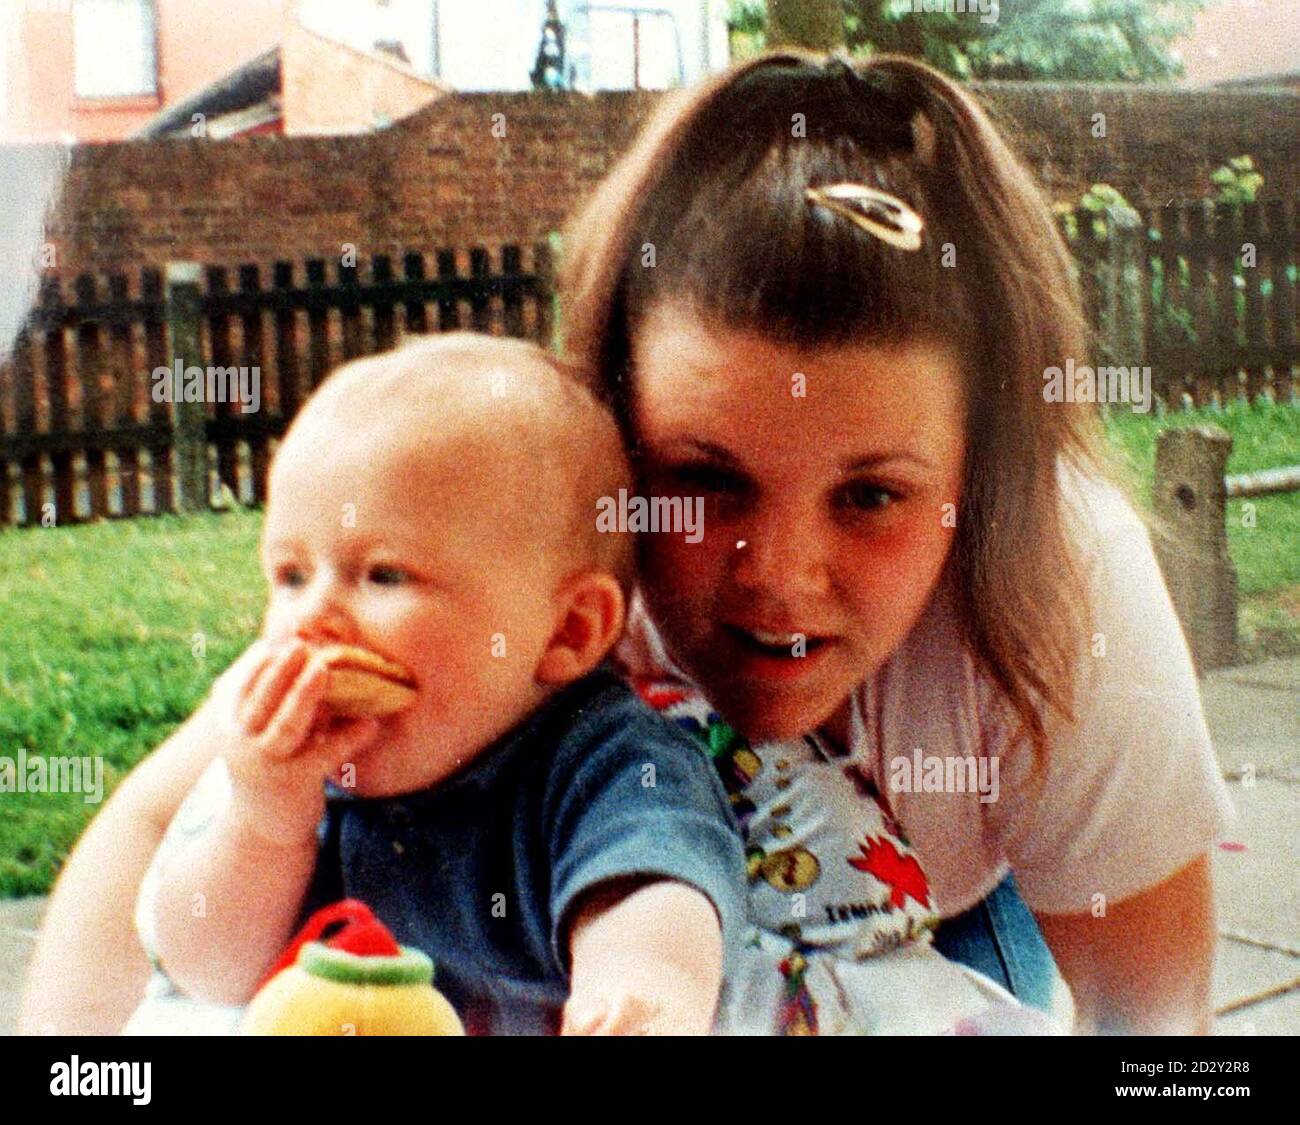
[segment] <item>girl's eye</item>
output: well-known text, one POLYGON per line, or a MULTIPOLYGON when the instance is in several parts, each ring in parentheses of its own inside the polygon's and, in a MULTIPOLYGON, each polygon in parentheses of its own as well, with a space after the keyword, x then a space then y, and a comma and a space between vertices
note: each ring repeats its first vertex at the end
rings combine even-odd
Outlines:
POLYGON ((899 499, 898 494, 891 490, 868 481, 858 481, 850 484, 841 489, 838 498, 840 506, 852 512, 874 512, 885 508, 899 499))
POLYGON ((676 467, 671 473, 674 479, 681 487, 707 493, 721 493, 738 496, 747 490, 747 482, 736 473, 708 463, 690 463, 676 467))
POLYGON ((370 581, 378 585, 387 586, 395 586, 407 583, 411 578, 410 573, 398 567, 386 565, 375 565, 368 570, 368 577, 370 581))

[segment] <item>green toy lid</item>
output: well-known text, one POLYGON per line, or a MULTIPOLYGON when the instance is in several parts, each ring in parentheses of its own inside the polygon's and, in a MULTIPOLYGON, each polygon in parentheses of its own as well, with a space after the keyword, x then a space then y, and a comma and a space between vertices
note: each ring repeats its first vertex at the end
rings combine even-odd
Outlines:
POLYGON ((360 955, 316 942, 310 942, 303 945, 299 953, 297 964, 310 974, 342 983, 388 985, 431 984, 435 969, 432 960, 419 950, 403 947, 398 955, 360 955))

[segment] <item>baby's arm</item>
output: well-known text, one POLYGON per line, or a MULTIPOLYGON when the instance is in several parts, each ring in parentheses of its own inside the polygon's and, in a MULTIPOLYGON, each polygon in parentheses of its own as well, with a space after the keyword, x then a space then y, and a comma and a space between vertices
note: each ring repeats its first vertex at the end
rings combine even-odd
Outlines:
POLYGON ((61 872, 44 919, 29 969, 18 1030, 20 1034, 117 1034, 144 992, 150 969, 133 924, 133 907, 142 877, 182 799, 219 751, 211 733, 226 698, 265 654, 257 642, 220 676, 203 705, 170 738, 131 771, 81 837, 61 872))
POLYGON ((571 985, 561 1029, 566 1033, 706 1033, 711 1027, 729 948, 738 940, 745 918, 745 861, 738 829, 716 771, 687 734, 649 712, 636 700, 607 699, 587 707, 578 727, 565 740, 554 767, 543 812, 550 838, 552 942, 571 985))
POLYGON ((158 960, 178 987, 197 998, 231 1004, 243 1004, 290 937, 316 862, 316 828, 324 811, 323 781, 372 741, 377 729, 373 721, 323 724, 317 720, 328 671, 296 642, 271 655, 253 671, 238 698, 223 757, 231 780, 226 801, 159 871, 153 921, 158 960))
POLYGON ((723 946, 721 924, 712 902, 698 890, 677 881, 636 879, 606 882, 584 897, 574 916, 569 944, 572 960, 572 991, 564 1012, 562 1034, 706 1034, 712 1024, 722 982, 723 946))
POLYGON ((227 1004, 243 1004, 249 999, 257 982, 289 939, 313 871, 316 854, 314 831, 298 840, 272 840, 258 834, 233 799, 160 871, 154 918, 157 955, 167 974, 183 992, 200 999, 227 1004))

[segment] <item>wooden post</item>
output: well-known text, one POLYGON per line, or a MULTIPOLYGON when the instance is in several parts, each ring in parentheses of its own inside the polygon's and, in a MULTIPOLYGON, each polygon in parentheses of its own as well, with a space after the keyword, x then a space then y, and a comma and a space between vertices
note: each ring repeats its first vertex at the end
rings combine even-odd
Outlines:
MULTIPOLYGON (((179 512, 200 512, 208 510, 209 502, 205 403, 201 401, 185 403, 181 394, 172 404, 172 460, 175 472, 174 508, 179 512)), ((179 363, 183 373, 189 366, 201 366, 201 271, 198 263, 172 262, 166 266, 166 316, 171 344, 170 356, 174 364, 179 363)))
POLYGON ((112 424, 105 419, 106 398, 101 381, 103 329, 93 313, 97 300, 97 287, 94 275, 82 274, 74 281, 74 290, 78 310, 81 314, 75 334, 76 344, 76 363, 82 402, 80 431, 84 434, 89 518, 100 518, 109 516, 106 450, 98 444, 103 432, 112 424))
POLYGON ((516 245, 509 245, 502 248, 501 257, 502 280, 501 284, 504 330, 506 335, 512 337, 521 337, 525 336, 523 294, 519 279, 522 272, 522 256, 520 247, 516 245))
POLYGON ((1232 445, 1231 436, 1221 428, 1209 425, 1165 430, 1157 438, 1153 506, 1166 534, 1156 536, 1156 550, 1173 603, 1178 614, 1199 672, 1234 663, 1237 659, 1237 584, 1235 568, 1228 551, 1225 522, 1226 498, 1224 471, 1232 445))
POLYGON ((1145 273, 1145 233, 1139 216, 1115 210, 1107 218, 1108 227, 1100 299, 1101 353, 1107 363, 1126 366, 1149 361, 1144 353, 1139 292, 1142 286, 1150 286, 1145 273))
POLYGON ((1295 400, 1295 390, 1287 357, 1294 354, 1296 342, 1296 286, 1287 268, 1297 236, 1295 211, 1284 199, 1268 203, 1266 210, 1270 248, 1269 254, 1272 285, 1270 308, 1274 354, 1271 383, 1275 401, 1290 402, 1295 400))
POLYGON ((342 331, 343 359, 346 362, 370 353, 373 349, 369 346, 358 292, 359 284, 358 268, 355 264, 347 265, 340 260, 338 271, 339 306, 342 331))
MULTIPOLYGON (((14 402, 15 434, 35 434, 37 419, 33 346, 30 331, 25 325, 19 332, 13 355, 14 402)), ((23 521, 27 526, 39 525, 44 497, 44 478, 39 455, 28 455, 19 462, 21 491, 23 498, 23 521)))
MULTIPOLYGON (((1166 353, 1178 354, 1185 351, 1190 342, 1181 325, 1179 314, 1188 307, 1188 299, 1179 263, 1181 252, 1186 244, 1186 207, 1180 203, 1161 210, 1159 226, 1161 236, 1158 247, 1163 283, 1160 331, 1154 335, 1166 353)), ((1155 374, 1161 386, 1166 409, 1178 410, 1183 409, 1186 371, 1182 361, 1161 363, 1161 352, 1157 351, 1155 374)))
POLYGON ((1220 404, 1224 405, 1239 396, 1237 358, 1240 353, 1238 340, 1239 324, 1236 305, 1237 292, 1235 278, 1239 271, 1245 273, 1240 264, 1240 249, 1243 240, 1240 209, 1232 204, 1218 203, 1213 210, 1214 223, 1212 243, 1215 247, 1214 286, 1215 320, 1210 330, 1216 357, 1214 368, 1209 374, 1215 382, 1220 404))
POLYGON ((1191 206, 1187 211, 1188 235, 1187 259, 1189 264, 1191 289, 1188 306, 1192 314, 1197 346, 1195 369, 1189 372, 1192 378, 1191 394, 1195 406, 1211 405, 1215 385, 1209 374, 1226 358, 1218 351, 1219 340, 1215 332, 1210 300, 1214 255, 1209 217, 1212 213, 1212 204, 1207 200, 1191 206))
MULTIPOLYGON (((211 361, 212 367, 225 369, 236 364, 233 340, 233 318, 224 299, 230 293, 228 273, 225 267, 209 266, 206 270, 208 294, 220 302, 208 318, 208 327, 211 361)), ((238 415, 239 405, 232 401, 222 401, 219 394, 204 410, 205 416, 212 416, 219 423, 214 435, 217 458, 218 490, 227 489, 236 499, 239 495, 238 448, 229 422, 238 415)))
POLYGON ((248 419, 251 424, 248 430, 250 484, 253 503, 260 506, 265 503, 270 460, 269 439, 260 421, 268 412, 267 399, 271 381, 267 377, 264 320, 264 306, 261 300, 261 277, 257 264, 247 264, 240 267, 238 273, 240 295, 248 302, 241 313, 242 352, 239 366, 247 366, 258 381, 258 407, 261 418, 253 419, 243 413, 242 404, 239 417, 248 419))
MULTIPOLYGON (((389 351, 396 344, 396 319, 395 308, 389 296, 376 293, 372 305, 374 339, 373 344, 375 352, 389 351)), ((388 255, 376 255, 372 262, 372 280, 377 289, 391 287, 394 281, 392 261, 388 255)))
POLYGON ((1106 247, 1098 232, 1093 216, 1089 211, 1080 215, 1078 226, 1078 237, 1074 245, 1081 295, 1088 324, 1092 327, 1094 334, 1104 336, 1104 332, 1097 332, 1104 315, 1104 284, 1106 247))
POLYGON ((559 313, 559 304, 556 288, 556 265, 560 250, 561 237, 558 232, 551 232, 547 241, 534 244, 534 264, 537 317, 537 342, 557 353, 562 347, 562 323, 559 313))
MULTIPOLYGON (((425 303, 421 298, 407 301, 405 308, 405 330, 407 334, 423 334, 428 332, 428 317, 425 303)), ((425 264, 423 254, 419 252, 409 252, 404 255, 403 266, 404 277, 408 282, 421 283, 425 280, 425 264)))
POLYGON ((147 410, 151 433, 148 446, 151 514, 157 514, 174 509, 174 484, 176 461, 171 443, 171 409, 167 401, 158 401, 152 393, 152 374, 159 366, 174 366, 167 339, 166 308, 164 281, 161 271, 147 267, 141 273, 141 291, 145 306, 144 332, 145 370, 150 374, 147 410))
MULTIPOLYGON (((60 282, 53 277, 44 279, 41 288, 42 311, 46 326, 44 341, 44 369, 49 407, 49 433, 66 435, 71 428, 70 391, 68 377, 66 329, 67 317, 60 282)), ((54 487, 54 520, 59 525, 75 521, 76 479, 72 451, 66 447, 50 453, 54 487)), ((41 520, 43 513, 38 509, 36 520, 41 520)))
POLYGON ((286 423, 294 418, 303 395, 299 344, 300 336, 298 311, 289 295, 294 288, 294 263, 287 261, 277 261, 273 267, 273 286, 277 297, 275 319, 276 363, 279 413, 286 423))
POLYGON ((1156 308, 1153 302, 1154 267, 1152 238, 1159 236, 1158 212, 1149 208, 1142 216, 1136 236, 1138 282, 1135 306, 1136 320, 1137 354, 1142 364, 1152 366, 1152 394, 1154 399, 1167 401, 1163 385, 1162 372, 1154 357, 1158 354, 1155 327, 1156 308))
POLYGON ((437 277, 442 286, 438 299, 439 316, 438 331, 443 332, 458 330, 461 326, 459 304, 457 293, 458 266, 455 251, 450 248, 436 251, 437 277))
POLYGON ((486 333, 491 332, 493 316, 491 289, 491 266, 487 249, 483 247, 472 247, 470 253, 470 269, 471 277, 475 283, 471 292, 471 327, 475 332, 486 333))
MULTIPOLYGON (((110 337, 117 377, 112 412, 115 427, 128 428, 135 426, 143 366, 135 347, 135 325, 131 316, 124 311, 120 318, 115 318, 110 327, 110 337)), ((122 516, 135 517, 141 510, 140 487, 140 450, 136 444, 119 447, 116 451, 118 486, 122 516)), ((126 310, 129 300, 129 285, 126 275, 114 275, 109 278, 109 300, 117 309, 126 310)), ((147 380, 148 387, 152 388, 152 380, 147 380)))
POLYGON ((308 365, 308 394, 320 384, 332 368, 332 351, 330 339, 329 310, 326 282, 325 263, 323 259, 307 259, 306 264, 306 277, 308 292, 309 358, 308 365))
POLYGON ((1261 355, 1268 348, 1264 314, 1264 295, 1261 291, 1260 278, 1266 274, 1265 262, 1259 261, 1270 253, 1263 221, 1263 213, 1259 204, 1253 202, 1245 204, 1243 211, 1242 246, 1237 248, 1236 260, 1242 263, 1242 272, 1245 282, 1245 331, 1247 354, 1246 380, 1244 392, 1247 403, 1261 397, 1266 383, 1265 365, 1261 355), (1254 248, 1257 259, 1248 266, 1242 261, 1243 247, 1248 244, 1254 248))

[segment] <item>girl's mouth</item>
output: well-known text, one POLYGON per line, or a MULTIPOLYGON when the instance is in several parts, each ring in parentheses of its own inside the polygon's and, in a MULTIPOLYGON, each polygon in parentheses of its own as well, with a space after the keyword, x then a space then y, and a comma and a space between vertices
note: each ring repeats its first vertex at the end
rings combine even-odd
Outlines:
POLYGON ((836 642, 835 637, 794 632, 749 629, 731 624, 723 624, 722 631, 734 644, 733 656, 741 671, 760 677, 786 680, 798 678, 813 669, 836 642))

